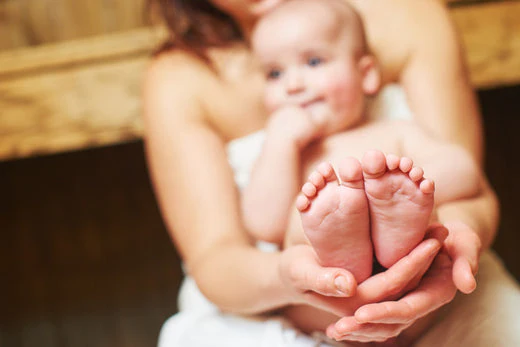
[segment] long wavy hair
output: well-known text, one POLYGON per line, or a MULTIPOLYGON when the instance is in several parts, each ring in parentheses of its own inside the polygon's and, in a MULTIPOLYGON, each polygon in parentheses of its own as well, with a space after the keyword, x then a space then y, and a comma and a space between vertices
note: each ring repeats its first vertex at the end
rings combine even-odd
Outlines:
POLYGON ((192 53, 206 62, 210 63, 206 52, 208 48, 217 47, 225 47, 235 42, 243 40, 243 36, 237 25, 231 17, 214 6, 208 0, 148 0, 147 8, 153 19, 159 17, 162 22, 166 25, 170 33, 169 38, 157 49, 156 54, 166 51, 173 48, 179 48, 192 53))

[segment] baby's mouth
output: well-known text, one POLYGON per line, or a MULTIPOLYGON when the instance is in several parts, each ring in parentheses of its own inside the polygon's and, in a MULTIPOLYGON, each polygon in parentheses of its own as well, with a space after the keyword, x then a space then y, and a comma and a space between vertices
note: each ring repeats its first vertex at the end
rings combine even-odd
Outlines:
POLYGON ((315 105, 323 101, 323 98, 315 97, 317 98, 312 98, 299 103, 299 106, 305 109, 315 105))

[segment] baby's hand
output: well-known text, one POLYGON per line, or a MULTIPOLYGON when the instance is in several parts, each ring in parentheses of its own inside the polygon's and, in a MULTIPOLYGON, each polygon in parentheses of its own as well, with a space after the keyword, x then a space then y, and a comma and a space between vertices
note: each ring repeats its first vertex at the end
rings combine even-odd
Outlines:
POLYGON ((272 136, 293 141, 299 149, 303 148, 320 135, 322 127, 314 122, 313 121, 311 116, 308 112, 297 106, 287 106, 276 111, 271 115, 267 126, 267 130, 272 136))

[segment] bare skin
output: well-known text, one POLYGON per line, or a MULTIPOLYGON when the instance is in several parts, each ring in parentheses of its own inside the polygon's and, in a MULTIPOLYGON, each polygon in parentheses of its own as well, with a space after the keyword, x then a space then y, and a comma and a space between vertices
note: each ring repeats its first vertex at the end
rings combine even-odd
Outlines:
MULTIPOLYGON (((344 269, 320 267, 306 247, 288 248, 278 254, 264 254, 253 247, 241 222, 238 198, 224 148, 229 140, 244 136, 265 126, 267 118, 262 99, 263 77, 249 51, 247 42, 222 49, 207 49, 214 70, 190 53, 179 49, 167 51, 155 58, 148 69, 144 86, 144 115, 147 153, 152 179, 165 222, 188 270, 203 293, 219 307, 230 312, 255 314, 302 302, 350 319, 354 309, 343 312, 338 302, 329 300, 329 296, 338 295, 333 279, 340 274, 353 280, 344 269), (185 185, 195 180, 196 185, 185 185)), ((458 40, 443 4, 433 0, 353 0, 353 4, 361 14, 367 29, 369 45, 380 64, 383 83, 397 82, 403 85, 417 121, 434 136, 463 146, 477 162, 481 164, 482 152, 481 124, 474 95, 469 85, 458 40)), ((363 307, 363 324, 355 325, 355 336, 341 324, 331 327, 329 334, 343 340, 368 341, 397 335, 422 317, 452 300, 456 287, 448 286, 445 277, 434 276, 437 272, 426 271, 429 265, 428 256, 432 256, 439 250, 419 246, 406 262, 397 264, 376 278, 370 278, 360 286, 354 307, 363 307), (384 314, 385 302, 392 294, 409 292, 407 284, 419 275, 416 269, 422 269, 428 280, 411 293, 392 303, 392 310, 384 314), (393 283, 392 288, 385 287, 385 283, 393 283)), ((497 203, 493 191, 485 183, 482 198, 477 201, 444 208, 438 215, 448 221, 460 221, 465 225, 449 224, 449 235, 445 242, 447 251, 455 263, 453 269, 443 269, 448 278, 452 277, 457 289, 470 293, 475 287, 474 277, 481 249, 487 249, 494 238, 497 218, 497 203)), ((246 36, 254 22, 246 13, 233 14, 246 36)), ((350 296, 356 291, 355 285, 349 285, 350 296)))
POLYGON ((422 168, 413 166, 412 160, 406 157, 400 157, 393 155, 385 155, 379 151, 369 151, 363 156, 362 161, 365 189, 369 203, 371 232, 376 257, 381 265, 388 268, 412 250, 423 239, 427 228, 430 223, 434 204, 434 186, 433 181, 424 178, 422 168))
POLYGON ((415 248, 424 237, 432 215, 434 186, 433 181, 424 178, 422 169, 414 166, 410 158, 386 155, 378 151, 369 151, 362 157, 362 167, 358 160, 350 157, 342 160, 339 165, 338 177, 329 163, 321 163, 303 186, 301 192, 296 201, 296 208, 300 211, 303 230, 307 239, 315 250, 322 265, 342 267, 352 272, 359 284, 371 275, 372 268, 372 248, 380 264, 388 268, 415 248))
POLYGON ((301 194, 296 201, 296 206, 301 214, 303 229, 307 238, 316 252, 321 264, 325 266, 335 266, 344 268, 350 271, 359 284, 369 277, 372 271, 372 247, 369 230, 368 201, 365 193, 361 166, 358 160, 351 158, 345 158, 341 163, 338 169, 338 177, 329 163, 322 163, 310 176, 308 182, 304 184, 301 194))
MULTIPOLYGON (((300 212, 301 222, 291 222, 292 228, 287 235, 286 246, 311 242, 320 264, 329 264, 348 269, 358 280, 372 270, 372 246, 379 262, 386 267, 390 267, 410 252, 424 239, 426 230, 432 221, 432 212, 434 204, 434 180, 438 177, 446 177, 446 170, 463 161, 458 152, 438 144, 436 140, 431 139, 412 123, 406 122, 396 125, 395 121, 365 123, 352 130, 332 135, 320 142, 313 143, 305 152, 303 166, 310 175, 295 203, 300 212), (423 168, 416 166, 406 155, 413 156, 419 165, 427 164, 428 172, 433 172, 432 180, 424 178, 423 168), (369 150, 373 147, 382 148, 388 153, 396 153, 399 155, 385 155, 379 151, 369 150), (353 263, 341 262, 344 257, 357 260, 353 263), (370 213, 359 213, 368 206, 370 213), (338 178, 332 170, 332 166, 337 168, 338 178), (338 180, 348 184, 338 186, 338 180), (402 145, 406 138, 407 146, 402 145), (371 228, 366 227, 371 222, 371 228)), ((477 194, 480 188, 475 170, 471 165, 467 168, 459 166, 462 174, 467 174, 467 186, 443 184, 437 202, 440 207, 450 203, 450 199, 461 199, 477 194)), ((318 330, 333 319, 327 315, 302 306, 286 312, 297 326, 308 331, 318 330)))
MULTIPOLYGON (((266 74, 265 98, 267 107, 272 113, 265 131, 265 142, 248 184, 242 193, 242 206, 244 222, 254 238, 269 242, 281 240, 287 227, 288 215, 297 194, 296 183, 300 178, 305 149, 333 134, 351 131, 364 121, 364 96, 374 93, 380 84, 377 64, 366 48, 363 25, 356 12, 340 0, 298 0, 284 3, 260 19, 252 34, 252 48, 266 74), (315 16, 315 20, 308 22, 310 16, 315 16)), ((433 207, 433 182, 423 179, 423 169, 413 166, 412 160, 370 151, 363 156, 363 170, 356 159, 350 158, 339 161, 340 186, 330 164, 321 164, 304 185, 296 206, 302 214, 303 229, 322 265, 343 267, 351 271, 360 283, 371 274, 372 248, 369 241, 372 235, 377 261, 387 268, 410 252, 424 237, 433 207), (369 202, 370 213, 368 217, 366 194, 369 202), (363 175, 367 184, 365 196, 363 175)), ((429 161, 438 166, 437 172, 443 172, 443 166, 457 168, 450 151, 454 146, 444 146, 445 151, 424 149, 429 155, 429 161)), ((478 176, 477 171, 459 164, 460 171, 452 170, 450 175, 441 176, 448 182, 463 181, 469 176, 478 176)), ((444 189, 445 201, 478 194, 476 184, 473 191, 462 193, 458 185, 451 185, 450 189, 444 189)), ((398 142, 390 128, 387 134, 381 134, 388 140, 398 142)), ((414 143, 414 151, 420 152, 425 141, 414 143)), ((348 151, 349 147, 342 146, 336 152, 348 151)), ((351 147, 359 147, 360 143, 350 141, 351 147)), ((367 141, 359 136, 361 143, 367 141)), ((400 133, 408 137, 412 134, 400 133)))

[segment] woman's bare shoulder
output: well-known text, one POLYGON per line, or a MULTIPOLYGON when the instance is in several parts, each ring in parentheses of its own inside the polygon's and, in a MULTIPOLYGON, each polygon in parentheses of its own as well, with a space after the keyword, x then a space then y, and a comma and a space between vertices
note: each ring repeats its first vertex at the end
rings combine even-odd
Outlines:
POLYGON ((429 50, 428 46, 437 45, 437 42, 433 42, 432 37, 439 40, 441 45, 443 41, 451 41, 453 36, 448 11, 443 1, 439 0, 351 0, 353 5, 357 8, 364 21, 369 43, 381 66, 384 82, 396 81, 400 79, 401 74, 413 55, 424 50, 429 50))
POLYGON ((432 15, 438 14, 447 10, 447 6, 445 0, 387 0, 383 1, 375 0, 352 0, 354 4, 357 6, 362 13, 368 11, 373 13, 376 12, 385 13, 388 20, 392 18, 396 18, 400 19, 409 18, 410 20, 431 18, 432 15))
POLYGON ((188 52, 181 50, 172 50, 159 54, 151 59, 146 70, 145 77, 145 87, 156 89, 166 86, 171 92, 171 88, 187 91, 194 87, 202 85, 200 83, 194 83, 195 81, 199 82, 203 79, 210 79, 213 75, 212 71, 206 63, 199 58, 188 52))
MULTIPOLYGON (((448 8, 444 0, 395 0, 377 1, 377 4, 372 0, 374 8, 376 5, 381 13, 390 13, 394 20, 387 20, 393 22, 401 29, 397 33, 413 45, 427 41, 431 44, 431 35, 439 36, 440 35, 447 35, 453 31, 452 23, 448 8)), ((385 24, 381 23, 382 27, 385 24)))
POLYGON ((145 119, 152 117, 155 119, 162 116, 170 118, 174 114, 176 115, 175 119, 179 121, 185 120, 189 121, 194 120, 201 120, 204 114, 202 111, 203 100, 201 98, 211 79, 214 78, 212 70, 200 59, 189 53, 179 50, 173 50, 168 52, 162 53, 151 59, 145 72, 143 87, 143 99, 144 115, 145 119))

